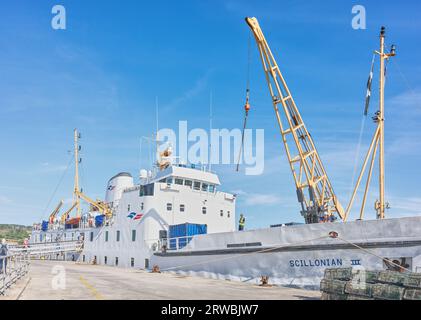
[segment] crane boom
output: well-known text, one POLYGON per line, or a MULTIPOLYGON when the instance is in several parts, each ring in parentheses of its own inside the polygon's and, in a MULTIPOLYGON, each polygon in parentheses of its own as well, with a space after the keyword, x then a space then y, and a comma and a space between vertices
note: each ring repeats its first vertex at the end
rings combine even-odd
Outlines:
POLYGON ((54 221, 64 202, 63 201, 62 199, 54 210, 50 215, 49 217, 49 221, 51 224, 55 222, 54 221))
POLYGON ((76 208, 77 204, 77 202, 74 202, 70 208, 65 212, 63 213, 61 217, 62 223, 66 223, 65 222, 67 219, 70 212, 75 208, 76 208))
POLYGON ((254 35, 256 41, 272 100, 275 113, 286 152, 297 190, 297 195, 302 208, 301 212, 305 219, 306 223, 318 223, 321 217, 326 216, 332 216, 336 213, 341 219, 345 220, 345 213, 335 194, 311 136, 307 129, 284 78, 272 53, 256 18, 246 18, 246 21, 254 35))
POLYGON ((98 210, 109 218, 112 216, 112 212, 108 205, 102 201, 96 200, 98 201, 95 201, 87 196, 81 192, 80 191, 76 191, 76 196, 83 199, 85 201, 94 207, 98 209, 98 210))

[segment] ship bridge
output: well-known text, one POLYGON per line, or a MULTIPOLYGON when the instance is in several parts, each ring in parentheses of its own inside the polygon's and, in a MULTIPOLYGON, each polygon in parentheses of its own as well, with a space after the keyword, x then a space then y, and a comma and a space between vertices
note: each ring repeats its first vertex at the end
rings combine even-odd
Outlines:
POLYGON ((166 182, 166 178, 174 178, 172 179, 180 178, 189 180, 194 181, 198 181, 209 184, 209 185, 218 186, 221 184, 219 178, 216 174, 209 171, 202 170, 198 169, 193 165, 189 167, 185 165, 176 165, 178 166, 173 165, 159 172, 154 178, 151 182, 166 182))

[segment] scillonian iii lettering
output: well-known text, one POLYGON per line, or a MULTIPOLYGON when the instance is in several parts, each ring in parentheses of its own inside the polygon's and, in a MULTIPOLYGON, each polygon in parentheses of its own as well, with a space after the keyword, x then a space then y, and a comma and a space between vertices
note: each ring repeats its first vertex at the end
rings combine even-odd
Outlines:
POLYGON ((332 267, 343 266, 343 260, 338 258, 326 258, 324 259, 309 259, 291 260, 289 261, 290 267, 294 268, 301 267, 332 267))

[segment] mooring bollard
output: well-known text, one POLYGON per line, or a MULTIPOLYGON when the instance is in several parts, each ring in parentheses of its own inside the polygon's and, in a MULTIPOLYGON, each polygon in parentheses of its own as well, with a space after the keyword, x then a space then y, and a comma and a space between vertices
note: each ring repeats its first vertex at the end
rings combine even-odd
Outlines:
POLYGON ((158 265, 154 265, 152 269, 151 273, 161 273, 160 269, 158 265))

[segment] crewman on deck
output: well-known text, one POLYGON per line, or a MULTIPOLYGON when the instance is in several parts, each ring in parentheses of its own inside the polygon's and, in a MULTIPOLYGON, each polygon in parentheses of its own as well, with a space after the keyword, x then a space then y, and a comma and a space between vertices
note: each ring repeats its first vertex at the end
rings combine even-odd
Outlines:
POLYGON ((245 226, 245 218, 243 214, 240 214, 239 225, 239 231, 243 231, 245 226))

